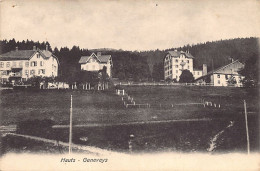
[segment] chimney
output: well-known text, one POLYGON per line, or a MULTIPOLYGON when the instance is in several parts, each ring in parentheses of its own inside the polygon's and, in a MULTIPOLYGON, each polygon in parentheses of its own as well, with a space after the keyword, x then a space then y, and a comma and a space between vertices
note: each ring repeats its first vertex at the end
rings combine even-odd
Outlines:
POLYGON ((97 56, 101 56, 101 52, 97 52, 97 56))
POLYGON ((48 51, 48 45, 46 45, 46 51, 48 51))
POLYGON ((207 64, 203 64, 203 69, 202 74, 203 76, 207 74, 207 64))
POLYGON ((33 50, 35 51, 36 50, 36 46, 33 46, 33 50))
POLYGON ((18 51, 18 47, 16 47, 16 51, 18 51))

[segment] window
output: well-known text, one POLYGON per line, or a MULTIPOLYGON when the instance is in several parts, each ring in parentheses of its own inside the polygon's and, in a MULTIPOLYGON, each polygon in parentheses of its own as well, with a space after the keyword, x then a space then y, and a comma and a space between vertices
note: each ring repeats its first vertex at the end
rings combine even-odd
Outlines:
POLYGON ((45 74, 45 69, 39 69, 38 72, 38 74, 45 74))
POLYGON ((228 79, 228 75, 225 75, 225 79, 227 80, 228 79))
POLYGON ((176 70, 176 73, 178 73, 178 70, 176 70))
POLYGON ((29 75, 29 71, 27 70, 25 70, 25 75, 29 75))
POLYGON ((29 62, 25 62, 25 67, 29 67, 29 62))
POLYGON ((178 68, 178 65, 174 66, 177 68, 178 68))
POLYGON ((182 62, 184 62, 183 59, 182 62))
POLYGON ((31 64, 31 66, 37 66, 37 61, 32 61, 31 64))
POLYGON ((44 66, 44 61, 40 61, 40 66, 44 66))
POLYGON ((200 72, 197 72, 198 75, 200 75, 200 72))
POLYGON ((218 73, 217 78, 220 78, 220 74, 219 75, 218 73))
POLYGON ((220 80, 218 80, 218 84, 220 84, 220 80))
POLYGON ((40 54, 38 52, 37 57, 38 58, 40 58, 40 54))
POLYGON ((10 67, 10 62, 7 62, 6 67, 10 67))
POLYGON ((4 62, 0 62, 0 68, 3 68, 4 66, 4 62))
POLYGON ((178 59, 176 59, 175 62, 178 62, 178 59))
POLYGON ((23 62, 21 60, 19 63, 19 67, 22 67, 23 66, 23 62))
POLYGON ((35 73, 35 70, 31 70, 30 73, 32 75, 36 74, 35 73))
POLYGON ((189 65, 188 68, 189 70, 189 65))
POLYGON ((189 63, 189 60, 187 60, 187 63, 189 63))
POLYGON ((2 71, 2 75, 7 75, 7 71, 3 70, 5 71, 2 71))

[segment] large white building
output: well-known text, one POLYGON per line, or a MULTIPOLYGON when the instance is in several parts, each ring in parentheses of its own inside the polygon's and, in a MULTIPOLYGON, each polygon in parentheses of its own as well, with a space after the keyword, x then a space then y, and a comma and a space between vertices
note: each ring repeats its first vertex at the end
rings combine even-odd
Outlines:
POLYGON ((244 66, 244 64, 243 64, 237 60, 235 61, 234 61, 229 64, 216 69, 215 70, 210 72, 205 75, 196 79, 195 82, 200 83, 209 83, 215 86, 230 86, 241 87, 243 86, 242 81, 244 78, 244 77, 240 75, 238 71, 240 71, 244 66))
POLYGON ((54 77, 58 76, 58 67, 59 63, 57 57, 51 53, 48 49, 47 45, 45 50, 40 50, 38 49, 34 46, 32 50, 21 50, 17 49, 0 55, 0 79, 1 83, 11 81, 9 82, 23 81, 27 80, 27 79, 35 76, 50 77, 54 77))
POLYGON ((104 66, 106 67, 108 76, 111 77, 112 75, 112 60, 111 55, 101 55, 101 52, 98 52, 97 55, 94 53, 93 53, 89 56, 82 56, 79 61, 79 62, 81 65, 81 70, 90 71, 97 71, 102 70, 104 66))
POLYGON ((194 58, 190 53, 181 51, 173 50, 175 51, 168 51, 164 59, 164 76, 165 80, 168 78, 174 80, 172 79, 176 79, 176 81, 179 81, 181 75, 183 70, 189 70, 193 75, 195 79, 202 76, 203 73, 202 70, 197 70, 193 69, 193 60, 194 58))

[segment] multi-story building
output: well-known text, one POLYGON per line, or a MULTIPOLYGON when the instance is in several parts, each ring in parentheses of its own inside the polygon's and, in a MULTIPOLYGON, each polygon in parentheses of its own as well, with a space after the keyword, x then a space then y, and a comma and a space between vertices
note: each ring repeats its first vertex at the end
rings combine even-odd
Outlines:
POLYGON ((105 65, 107 72, 107 73, 110 78, 112 75, 112 60, 111 55, 101 55, 101 52, 98 52, 97 55, 94 53, 93 53, 89 56, 82 56, 79 61, 79 62, 81 65, 81 70, 92 71, 97 71, 102 70, 105 65))
POLYGON ((168 51, 165 58, 164 59, 164 76, 165 80, 168 78, 173 79, 171 80, 176 79, 176 81, 179 81, 180 75, 181 75, 183 70, 188 70, 193 74, 195 78, 202 76, 202 70, 194 70, 193 67, 193 60, 194 58, 190 53, 181 51, 173 50, 175 51, 168 51))
POLYGON ((196 79, 195 82, 200 83, 209 83, 215 86, 232 86, 241 87, 243 86, 242 81, 244 78, 244 76, 240 76, 239 72, 244 66, 244 64, 243 64, 237 60, 235 61, 234 61, 229 64, 216 69, 213 71, 211 71, 205 75, 202 76, 196 79))
POLYGON ((58 64, 59 66, 58 58, 49 51, 47 45, 45 50, 42 50, 38 49, 34 46, 32 50, 18 50, 18 47, 14 50, 0 55, 0 80, 2 83, 5 82, 16 82, 23 81, 27 80, 27 79, 35 76, 50 77, 56 77, 58 74, 58 64))

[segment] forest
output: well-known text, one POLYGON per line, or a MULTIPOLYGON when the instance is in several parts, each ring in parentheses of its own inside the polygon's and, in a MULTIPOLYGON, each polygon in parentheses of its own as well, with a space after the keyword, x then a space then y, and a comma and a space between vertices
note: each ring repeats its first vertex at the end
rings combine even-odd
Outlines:
MULTIPOLYGON (((231 62, 231 58, 235 60, 237 59, 244 63, 250 59, 255 57, 259 58, 258 43, 258 38, 252 37, 248 38, 240 38, 200 43, 195 45, 186 45, 182 47, 176 47, 163 50, 137 51, 128 51, 112 49, 93 49, 81 48, 78 46, 73 46, 72 48, 64 47, 59 48, 55 47, 53 48, 49 42, 37 42, 30 40, 16 41, 15 39, 7 40, 0 40, 0 54, 13 50, 17 47, 21 50, 30 50, 35 46, 41 49, 45 49, 47 44, 49 46, 49 50, 53 52, 54 55, 58 57, 60 63, 59 72, 59 76, 66 78, 74 77, 80 70, 80 66, 78 62, 81 56, 87 56, 94 52, 102 52, 102 54, 108 54, 112 56, 113 65, 112 74, 113 78, 117 78, 121 80, 146 81, 159 81, 164 79, 163 64, 163 60, 166 54, 169 50, 189 51, 194 57, 194 68, 202 69, 202 64, 206 63, 208 67, 208 71, 212 70, 212 67, 217 68, 231 62)), ((252 62, 246 62, 252 65, 252 62)))

